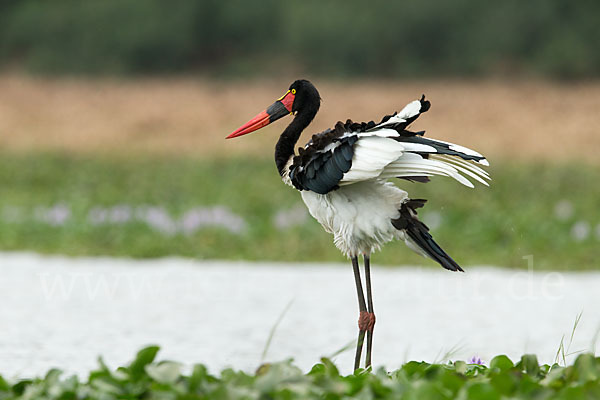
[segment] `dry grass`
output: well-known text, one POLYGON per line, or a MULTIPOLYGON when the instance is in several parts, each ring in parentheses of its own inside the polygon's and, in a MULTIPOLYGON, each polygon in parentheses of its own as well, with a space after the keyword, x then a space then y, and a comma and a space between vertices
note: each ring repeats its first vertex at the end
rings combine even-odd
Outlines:
MULTIPOLYGON (((284 92, 289 81, 254 81, 250 83, 228 83, 189 79, 116 81, 49 80, 3 75, 0 79, 0 148, 19 151, 54 149, 76 152, 151 152, 177 154, 185 153, 198 156, 249 153, 270 157, 277 134, 283 129, 285 122, 279 122, 250 137, 225 141, 225 136, 267 106, 284 92)), ((427 129, 428 136, 467 145, 482 152, 492 158, 510 155, 522 158, 583 158, 596 162, 600 146, 600 82, 563 85, 520 82, 357 82, 349 84, 315 81, 324 100, 320 113, 306 135, 331 127, 338 120, 377 120, 424 93, 432 102, 432 110, 414 125, 414 129, 427 129)))

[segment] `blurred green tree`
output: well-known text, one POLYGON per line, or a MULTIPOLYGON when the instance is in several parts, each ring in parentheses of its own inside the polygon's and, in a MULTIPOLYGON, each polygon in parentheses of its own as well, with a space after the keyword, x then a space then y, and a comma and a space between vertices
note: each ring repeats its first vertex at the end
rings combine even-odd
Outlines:
POLYGON ((278 70, 315 73, 334 77, 355 76, 388 77, 514 75, 559 78, 590 78, 600 76, 600 32, 597 21, 600 14, 600 2, 593 0, 545 0, 486 2, 471 0, 407 0, 400 2, 347 0, 317 1, 313 0, 284 2, 272 0, 253 2, 238 0, 180 0, 176 2, 161 0, 19 0, 0 0, 0 67, 23 69, 39 73, 68 74, 149 74, 208 73, 229 76, 267 74, 278 70))

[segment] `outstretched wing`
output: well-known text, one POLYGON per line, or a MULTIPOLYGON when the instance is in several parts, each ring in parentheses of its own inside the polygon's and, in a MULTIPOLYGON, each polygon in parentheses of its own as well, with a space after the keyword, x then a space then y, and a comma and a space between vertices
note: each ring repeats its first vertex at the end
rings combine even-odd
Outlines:
POLYGON ((429 177, 435 175, 448 176, 469 187, 474 187, 469 177, 487 186, 490 178, 487 172, 477 165, 489 165, 486 159, 481 155, 473 150, 446 142, 426 138, 416 135, 411 137, 389 137, 373 136, 360 138, 355 144, 352 167, 343 176, 337 185, 346 185, 370 179, 429 177))
POLYGON ((410 103, 399 113, 384 117, 380 123, 354 123, 349 120, 344 124, 339 121, 335 128, 314 136, 305 147, 301 148, 290 169, 290 177, 294 186, 300 190, 310 190, 320 194, 324 194, 341 186, 372 179, 386 179, 395 177, 424 182, 432 175, 450 176, 468 187, 473 187, 467 176, 486 185, 489 175, 476 164, 488 165, 487 160, 480 154, 470 149, 450 143, 423 137, 424 132, 412 132, 405 129, 422 113, 429 109, 430 103, 423 98, 410 103))

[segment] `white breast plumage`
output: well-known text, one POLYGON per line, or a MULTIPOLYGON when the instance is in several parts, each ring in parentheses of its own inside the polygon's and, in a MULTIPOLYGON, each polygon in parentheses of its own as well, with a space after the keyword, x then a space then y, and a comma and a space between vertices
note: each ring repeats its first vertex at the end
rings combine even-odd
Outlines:
POLYGON ((333 234, 336 247, 350 258, 363 254, 369 254, 377 250, 384 244, 394 239, 402 236, 400 231, 393 226, 391 221, 399 217, 401 205, 407 199, 407 192, 398 188, 391 183, 380 180, 372 180, 341 187, 324 195, 315 193, 311 191, 301 191, 302 198, 308 208, 310 213, 324 228, 328 232, 333 234))

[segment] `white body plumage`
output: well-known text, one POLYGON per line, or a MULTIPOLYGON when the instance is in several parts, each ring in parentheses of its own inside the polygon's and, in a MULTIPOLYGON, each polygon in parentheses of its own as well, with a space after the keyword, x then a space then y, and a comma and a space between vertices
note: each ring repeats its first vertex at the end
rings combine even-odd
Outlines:
POLYGON ((323 195, 309 191, 301 191, 302 198, 310 213, 323 227, 326 231, 334 235, 334 242, 337 248, 349 257, 372 253, 377 250, 384 244, 396 238, 403 238, 403 233, 392 225, 391 220, 400 217, 399 209, 408 196, 407 192, 398 188, 391 183, 381 180, 371 180, 341 187, 329 193, 323 195))

